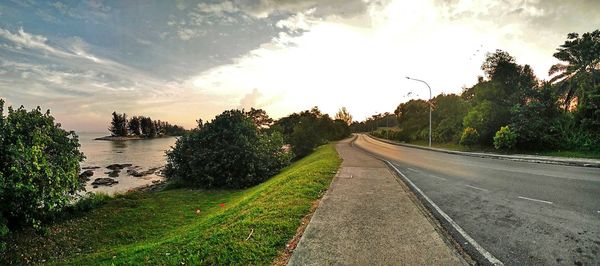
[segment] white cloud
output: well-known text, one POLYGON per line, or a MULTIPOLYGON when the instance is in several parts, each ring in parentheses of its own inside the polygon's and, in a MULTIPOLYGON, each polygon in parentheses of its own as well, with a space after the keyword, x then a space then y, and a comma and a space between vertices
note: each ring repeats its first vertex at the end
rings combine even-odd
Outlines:
MULTIPOLYGON (((539 77, 546 78, 548 68, 557 61, 552 57, 553 50, 564 40, 564 33, 553 33, 551 42, 542 44, 529 41, 532 30, 531 25, 518 21, 499 21, 490 16, 490 7, 496 7, 496 2, 458 1, 452 8, 439 8, 434 1, 396 1, 384 6, 374 4, 368 7, 368 17, 360 16, 349 19, 336 16, 320 19, 304 11, 281 21, 276 25, 283 29, 300 29, 305 33, 295 36, 283 33, 271 41, 228 64, 208 70, 189 80, 199 92, 232 97, 231 104, 245 100, 242 96, 258 87, 262 97, 280 97, 278 101, 266 104, 265 108, 276 117, 316 105, 333 114, 340 106, 346 106, 360 119, 378 112, 391 111, 411 93, 412 97, 428 98, 427 88, 422 84, 409 81, 403 77, 410 76, 426 80, 432 87, 434 95, 441 93, 460 93, 463 87, 473 85, 477 80, 477 76, 483 74, 480 68, 486 53, 501 49, 508 51, 522 64, 530 64, 539 77), (458 15, 470 11, 471 15, 458 15)), ((545 9, 526 3, 519 16, 538 17, 546 13, 545 9)), ((510 12, 515 10, 514 6, 501 12, 510 12)))

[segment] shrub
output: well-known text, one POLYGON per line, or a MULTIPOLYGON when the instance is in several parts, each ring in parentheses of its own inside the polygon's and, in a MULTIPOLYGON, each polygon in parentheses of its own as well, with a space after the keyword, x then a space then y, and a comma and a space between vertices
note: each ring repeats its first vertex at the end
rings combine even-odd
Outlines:
POLYGON ((509 128, 509 126, 505 126, 500 128, 495 134, 493 141, 494 146, 496 149, 509 150, 514 148, 517 138, 517 133, 516 133, 509 128))
POLYGON ((167 153, 167 164, 165 172, 170 178, 174 178, 188 185, 205 188, 243 188, 257 184, 276 174, 289 163, 291 155, 283 151, 283 137, 277 132, 269 134, 259 130, 252 120, 245 112, 237 110, 229 110, 219 115, 211 122, 204 125, 200 124, 187 135, 178 139, 173 149, 167 153))
POLYGON ((464 129, 459 142, 460 145, 464 145, 470 147, 478 143, 479 139, 479 134, 476 129, 469 127, 468 127, 464 129))
POLYGON ((42 222, 52 214, 60 210, 67 205, 74 194, 83 188, 84 180, 79 177, 79 163, 85 158, 79 150, 78 136, 73 132, 68 132, 62 129, 59 124, 55 124, 50 112, 42 113, 39 107, 29 112, 22 107, 15 110, 9 106, 7 117, 4 116, 4 101, 0 99, 0 203, 0 236, 7 233, 8 229, 15 226, 32 226, 39 229, 42 222))

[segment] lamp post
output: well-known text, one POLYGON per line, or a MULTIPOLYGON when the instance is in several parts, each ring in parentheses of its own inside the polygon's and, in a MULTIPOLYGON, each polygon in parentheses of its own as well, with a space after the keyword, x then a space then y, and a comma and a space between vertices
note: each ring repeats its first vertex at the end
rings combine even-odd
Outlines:
POLYGON ((430 93, 429 96, 429 147, 431 147, 432 130, 431 119, 431 114, 432 110, 431 103, 431 98, 432 94, 431 92, 431 88, 428 83, 422 80, 406 77, 406 79, 412 80, 424 83, 428 88, 430 93))

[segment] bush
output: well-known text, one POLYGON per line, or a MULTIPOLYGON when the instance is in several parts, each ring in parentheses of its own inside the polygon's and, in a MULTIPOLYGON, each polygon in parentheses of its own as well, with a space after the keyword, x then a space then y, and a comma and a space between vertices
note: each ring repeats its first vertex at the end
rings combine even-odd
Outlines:
POLYGON ((165 172, 168 177, 177 179, 185 184, 205 188, 243 188, 257 184, 276 174, 289 163, 291 155, 283 151, 283 137, 277 132, 269 134, 259 130, 252 120, 245 112, 237 110, 229 110, 219 115, 211 122, 204 125, 200 124, 187 135, 178 139, 173 149, 167 153, 167 163, 165 172))
POLYGON ((52 214, 57 212, 67 205, 74 194, 83 188, 84 180, 79 177, 79 163, 85 158, 79 150, 78 136, 73 132, 68 132, 62 129, 59 124, 55 124, 50 112, 42 113, 39 107, 29 112, 22 107, 15 110, 9 106, 7 117, 4 116, 4 101, 0 100, 0 203, 0 236, 7 233, 8 228, 19 226, 32 226, 39 229, 42 222, 52 214))
POLYGON ((509 126, 505 126, 500 128, 495 134, 493 141, 494 146, 496 149, 509 150, 514 148, 517 138, 517 133, 516 133, 509 128, 509 126))
POLYGON ((462 145, 470 147, 478 143, 479 139, 479 134, 476 129, 469 127, 468 127, 464 129, 460 139, 459 144, 462 145))

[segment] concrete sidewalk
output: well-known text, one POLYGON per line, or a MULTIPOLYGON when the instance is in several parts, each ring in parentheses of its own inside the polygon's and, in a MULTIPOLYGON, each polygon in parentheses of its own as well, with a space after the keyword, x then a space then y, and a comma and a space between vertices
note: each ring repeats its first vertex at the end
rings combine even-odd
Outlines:
POLYGON ((336 147, 343 161, 339 171, 312 218, 290 260, 288 265, 460 265, 467 264, 454 248, 445 242, 444 238, 417 204, 408 188, 399 182, 384 163, 351 146, 347 140, 339 143, 336 147))

